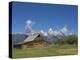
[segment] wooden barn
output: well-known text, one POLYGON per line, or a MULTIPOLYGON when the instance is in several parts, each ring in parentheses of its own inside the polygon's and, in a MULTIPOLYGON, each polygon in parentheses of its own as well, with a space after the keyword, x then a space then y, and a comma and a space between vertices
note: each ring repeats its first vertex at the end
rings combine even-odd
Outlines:
POLYGON ((40 35, 39 33, 34 33, 36 34, 31 35, 28 37, 22 42, 17 43, 16 46, 17 47, 24 48, 22 49, 28 48, 39 47, 40 48, 48 46, 47 45, 47 44, 40 35))

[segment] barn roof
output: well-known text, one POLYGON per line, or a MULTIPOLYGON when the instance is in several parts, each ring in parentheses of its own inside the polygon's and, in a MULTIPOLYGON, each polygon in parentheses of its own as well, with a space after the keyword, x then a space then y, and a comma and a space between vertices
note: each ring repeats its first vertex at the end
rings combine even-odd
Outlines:
POLYGON ((34 40, 39 34, 40 33, 36 33, 32 35, 31 35, 28 37, 22 42, 16 43, 16 45, 23 44, 27 42, 29 42, 34 41, 34 40))

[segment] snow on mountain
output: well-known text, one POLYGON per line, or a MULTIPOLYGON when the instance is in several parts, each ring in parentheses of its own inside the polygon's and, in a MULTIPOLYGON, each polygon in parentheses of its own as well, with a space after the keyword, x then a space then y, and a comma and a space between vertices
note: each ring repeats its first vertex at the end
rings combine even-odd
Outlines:
POLYGON ((47 33, 48 33, 49 36, 52 36, 54 33, 52 29, 53 28, 50 28, 47 33))
POLYGON ((60 39, 64 39, 68 36, 66 35, 70 35, 70 33, 65 25, 62 29, 58 30, 53 30, 52 28, 48 28, 50 29, 46 32, 45 33, 42 29, 40 32, 40 33, 43 37, 43 38, 49 42, 50 42, 60 39))

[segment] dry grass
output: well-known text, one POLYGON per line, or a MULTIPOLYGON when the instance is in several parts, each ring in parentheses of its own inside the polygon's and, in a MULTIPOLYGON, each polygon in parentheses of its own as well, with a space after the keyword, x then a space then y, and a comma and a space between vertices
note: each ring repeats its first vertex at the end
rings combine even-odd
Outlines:
POLYGON ((78 50, 76 45, 49 45, 48 47, 38 48, 31 48, 23 49, 19 49, 13 48, 13 58, 21 58, 34 57, 38 57, 51 56, 55 56, 68 55, 74 55, 78 53, 78 51, 76 50, 78 50))

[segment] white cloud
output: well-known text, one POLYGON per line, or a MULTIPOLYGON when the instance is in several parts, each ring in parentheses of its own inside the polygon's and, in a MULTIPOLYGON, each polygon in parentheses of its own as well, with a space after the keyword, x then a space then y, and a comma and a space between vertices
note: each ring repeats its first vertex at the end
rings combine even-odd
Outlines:
POLYGON ((33 21, 29 20, 28 21, 27 19, 25 28, 28 33, 30 33, 34 32, 32 28, 32 27, 34 23, 33 21))
POLYGON ((26 28, 30 29, 31 31, 32 27, 32 21, 31 20, 27 20, 26 23, 26 28))

